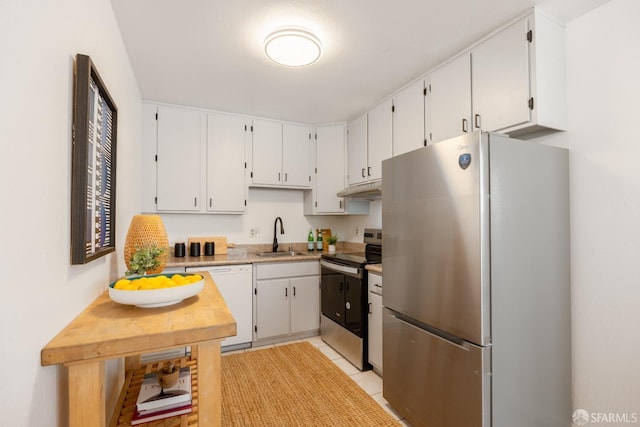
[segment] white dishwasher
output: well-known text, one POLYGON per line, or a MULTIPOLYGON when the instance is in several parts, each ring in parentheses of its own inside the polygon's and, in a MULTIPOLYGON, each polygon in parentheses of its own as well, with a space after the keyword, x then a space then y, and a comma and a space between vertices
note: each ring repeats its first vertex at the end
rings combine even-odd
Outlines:
POLYGON ((187 273, 199 271, 205 271, 209 272, 222 295, 237 324, 237 336, 226 338, 221 344, 224 350, 231 350, 250 346, 252 341, 253 307, 252 264, 242 264, 240 265, 208 266, 209 267, 188 267, 186 270, 187 273))

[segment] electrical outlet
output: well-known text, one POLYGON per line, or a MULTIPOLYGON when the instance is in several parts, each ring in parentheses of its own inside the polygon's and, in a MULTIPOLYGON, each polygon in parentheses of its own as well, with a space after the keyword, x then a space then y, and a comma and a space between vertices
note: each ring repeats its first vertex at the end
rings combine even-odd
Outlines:
POLYGON ((254 227, 250 227, 250 237, 252 238, 256 238, 260 236, 260 228, 256 226, 252 226, 254 227))
POLYGON ((357 226, 355 230, 355 235, 358 236, 359 234, 359 229, 357 226))

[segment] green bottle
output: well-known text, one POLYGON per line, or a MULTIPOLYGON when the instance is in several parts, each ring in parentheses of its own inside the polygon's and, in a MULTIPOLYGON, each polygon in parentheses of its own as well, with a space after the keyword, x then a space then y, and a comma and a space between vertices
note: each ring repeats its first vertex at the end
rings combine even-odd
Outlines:
POLYGON ((317 250, 322 252, 323 248, 322 231, 320 230, 318 230, 317 235, 317 250))
POLYGON ((315 246, 313 234, 312 230, 310 230, 308 236, 308 251, 313 251, 315 246))

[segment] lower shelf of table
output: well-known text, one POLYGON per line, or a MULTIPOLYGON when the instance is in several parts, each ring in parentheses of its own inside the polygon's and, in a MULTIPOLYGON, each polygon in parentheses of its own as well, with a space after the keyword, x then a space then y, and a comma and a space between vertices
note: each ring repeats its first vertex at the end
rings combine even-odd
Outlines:
MULTIPOLYGON (((114 415, 111 420, 110 427, 127 427, 131 426, 131 419, 136 407, 136 400, 145 374, 156 371, 171 361, 161 361, 159 362, 152 362, 126 373, 124 386, 119 398, 114 415)), ((136 425, 136 427, 198 427, 198 376, 196 360, 185 357, 181 358, 172 360, 177 366, 190 366, 191 370, 192 386, 192 413, 181 415, 136 425)))

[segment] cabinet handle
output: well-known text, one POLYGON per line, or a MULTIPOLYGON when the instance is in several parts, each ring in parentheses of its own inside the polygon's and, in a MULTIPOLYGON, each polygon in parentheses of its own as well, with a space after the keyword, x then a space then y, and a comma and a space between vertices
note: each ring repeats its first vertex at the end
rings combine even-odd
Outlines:
POLYGON ((285 173, 284 176, 285 177, 284 181, 287 182, 288 180, 288 173, 285 173))
POLYGON ((194 207, 197 207, 197 197, 195 197, 194 200, 194 207))
POLYGON ((294 285, 293 290, 293 295, 295 298, 296 294, 296 288, 294 285))
POLYGON ((367 167, 367 175, 370 176, 371 176, 371 170, 370 172, 371 167, 367 167))
POLYGON ((281 180, 281 174, 279 171, 278 176, 278 182, 282 181, 281 180))
POLYGON ((362 178, 365 178, 365 168, 362 168, 361 173, 362 178))
POLYGON ((468 131, 468 126, 467 119, 462 118, 462 131, 465 133, 469 132, 468 131))
POLYGON ((209 207, 212 207, 212 198, 210 198, 209 201, 209 207))
POLYGON ((372 313, 371 309, 372 305, 371 303, 368 303, 368 314, 372 314, 372 313))
POLYGON ((481 118, 479 114, 476 114, 474 118, 475 123, 475 127, 478 129, 482 128, 481 127, 481 118))
POLYGON ((288 288, 285 288, 285 297, 288 297, 288 288))
POLYGON ((343 203, 341 199, 339 202, 339 207, 341 210, 343 206, 342 205, 343 203))

